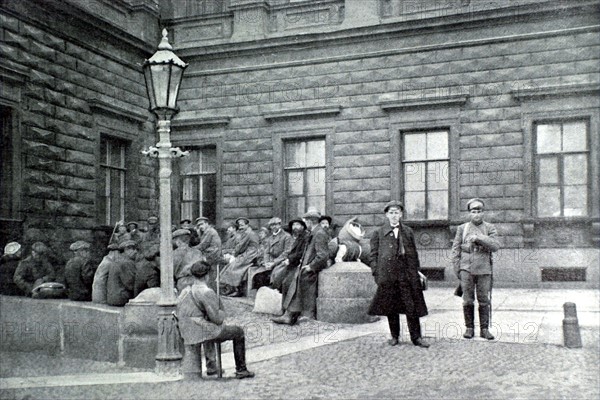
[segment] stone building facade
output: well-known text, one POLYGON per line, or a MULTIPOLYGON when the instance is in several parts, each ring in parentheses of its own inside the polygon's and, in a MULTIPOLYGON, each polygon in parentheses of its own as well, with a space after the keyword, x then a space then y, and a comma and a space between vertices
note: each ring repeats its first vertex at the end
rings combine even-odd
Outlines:
POLYGON ((192 218, 204 213, 219 227, 241 215, 248 216, 255 227, 262 226, 274 214, 288 220, 312 205, 341 223, 357 215, 369 233, 384 220, 383 205, 392 198, 405 201, 406 223, 414 228, 425 272, 434 280, 453 281, 449 246, 457 226, 466 219, 466 200, 481 196, 486 202, 488 219, 498 227, 503 249, 495 256, 496 281, 502 285, 599 287, 600 203, 599 176, 600 5, 599 1, 517 0, 480 1, 476 0, 225 0, 95 1, 85 3, 63 1, 41 6, 35 2, 2 2, 2 71, 8 69, 12 99, 1 100, 14 113, 19 137, 13 135, 14 182, 12 195, 19 211, 13 219, 23 229, 42 229, 74 238, 93 236, 104 225, 101 216, 107 213, 98 183, 108 166, 101 162, 103 143, 112 138, 127 151, 125 218, 143 219, 156 210, 155 165, 139 156, 139 149, 153 143, 153 122, 148 112, 139 64, 154 51, 159 25, 169 29, 176 54, 188 63, 179 97, 180 112, 173 121, 172 142, 192 152, 175 167, 173 185, 173 219, 192 218), (44 23, 43 14, 51 11, 61 17, 44 23))

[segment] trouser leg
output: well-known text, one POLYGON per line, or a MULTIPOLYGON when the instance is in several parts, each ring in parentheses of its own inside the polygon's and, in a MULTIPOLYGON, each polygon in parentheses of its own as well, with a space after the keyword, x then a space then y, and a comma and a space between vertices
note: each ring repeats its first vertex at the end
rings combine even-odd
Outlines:
POLYGON ((387 315, 388 323, 390 331, 392 338, 398 339, 399 338, 400 330, 400 319, 398 314, 393 314, 391 315, 387 315))
POLYGON ((245 337, 243 329, 239 326, 235 326, 225 325, 220 335, 215 339, 219 341, 232 340, 233 342, 233 348, 234 358, 236 366, 236 371, 238 372, 246 370, 245 349, 245 337))
POLYGON ((214 342, 205 342, 204 344, 203 342, 203 347, 205 355, 205 359, 206 363, 207 371, 217 371, 216 355, 214 342))
POLYGON ((463 297, 462 295, 463 302, 463 306, 473 305, 475 300, 475 285, 473 277, 470 272, 462 270, 460 273, 460 277, 461 285, 463 292, 463 297))
POLYGON ((411 316, 407 315, 406 317, 407 319, 407 323, 411 340, 414 343, 419 339, 421 338, 421 330, 420 321, 419 317, 411 316))

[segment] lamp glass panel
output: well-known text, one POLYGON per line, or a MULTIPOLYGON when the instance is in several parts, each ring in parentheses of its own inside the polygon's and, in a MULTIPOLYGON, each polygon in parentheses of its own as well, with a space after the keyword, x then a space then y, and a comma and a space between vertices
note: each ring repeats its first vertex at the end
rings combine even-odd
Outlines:
POLYGON ((156 106, 154 88, 152 81, 152 72, 150 66, 146 66, 144 69, 144 74, 147 91, 148 96, 150 104, 150 109, 152 109, 156 108, 156 106))
POLYGON ((179 67, 175 66, 171 66, 171 77, 170 81, 168 107, 173 109, 177 107, 177 100, 179 88, 182 79, 183 69, 179 67))
POLYGON ((155 106, 159 108, 167 107, 168 86, 169 82, 169 75, 170 69, 168 65, 159 64, 157 65, 151 65, 150 67, 152 75, 152 80, 154 92, 155 102, 155 106))

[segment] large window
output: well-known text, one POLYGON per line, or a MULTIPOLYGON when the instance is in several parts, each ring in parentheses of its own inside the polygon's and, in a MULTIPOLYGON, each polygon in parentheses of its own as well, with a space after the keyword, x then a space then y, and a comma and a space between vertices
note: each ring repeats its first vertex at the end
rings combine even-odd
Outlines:
POLYGON ((287 221, 304 214, 309 207, 315 207, 320 213, 326 213, 326 153, 325 138, 300 141, 284 141, 284 162, 286 214, 287 221))
POLYGON ((191 148, 189 155, 178 160, 180 164, 181 185, 181 219, 189 219, 193 221, 200 216, 206 216, 213 224, 216 220, 216 170, 217 172, 216 148, 212 147, 204 148, 191 148))
POLYGON ((447 220, 449 207, 449 157, 448 130, 434 130, 432 131, 407 132, 403 134, 403 152, 402 156, 404 199, 407 220, 447 220))
POLYGON ((127 146, 127 142, 117 139, 103 136, 101 139, 100 160, 101 179, 100 179, 99 214, 101 219, 101 223, 105 225, 113 225, 117 222, 125 219, 126 168, 127 146))
POLYGON ((588 135, 589 125, 585 119, 559 122, 536 122, 535 127, 535 146, 537 215, 537 217, 588 216, 588 208, 589 156, 588 135))
POLYGON ((14 188, 13 175, 14 169, 13 158, 12 116, 10 107, 0 106, 0 169, 0 218, 12 218, 14 214, 13 193, 14 188))

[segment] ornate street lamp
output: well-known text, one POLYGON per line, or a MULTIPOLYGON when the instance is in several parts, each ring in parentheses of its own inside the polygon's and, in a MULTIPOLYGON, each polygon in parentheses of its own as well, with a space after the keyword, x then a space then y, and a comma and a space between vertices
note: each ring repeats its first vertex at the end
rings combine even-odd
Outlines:
POLYGON ((176 104, 180 83, 187 64, 173 53, 167 37, 167 29, 162 29, 163 36, 156 53, 149 59, 144 62, 143 67, 147 90, 150 103, 150 111, 154 112, 158 118, 157 127, 159 140, 155 147, 150 147, 149 151, 142 151, 145 155, 159 158, 159 173, 160 241, 161 297, 157 304, 160 308, 158 319, 158 351, 156 357, 156 373, 162 375, 179 376, 182 356, 179 350, 179 340, 174 313, 177 300, 174 293, 173 257, 171 223, 171 190, 172 158, 187 155, 178 148, 172 148, 170 140, 170 127, 171 119, 178 111, 176 104))

